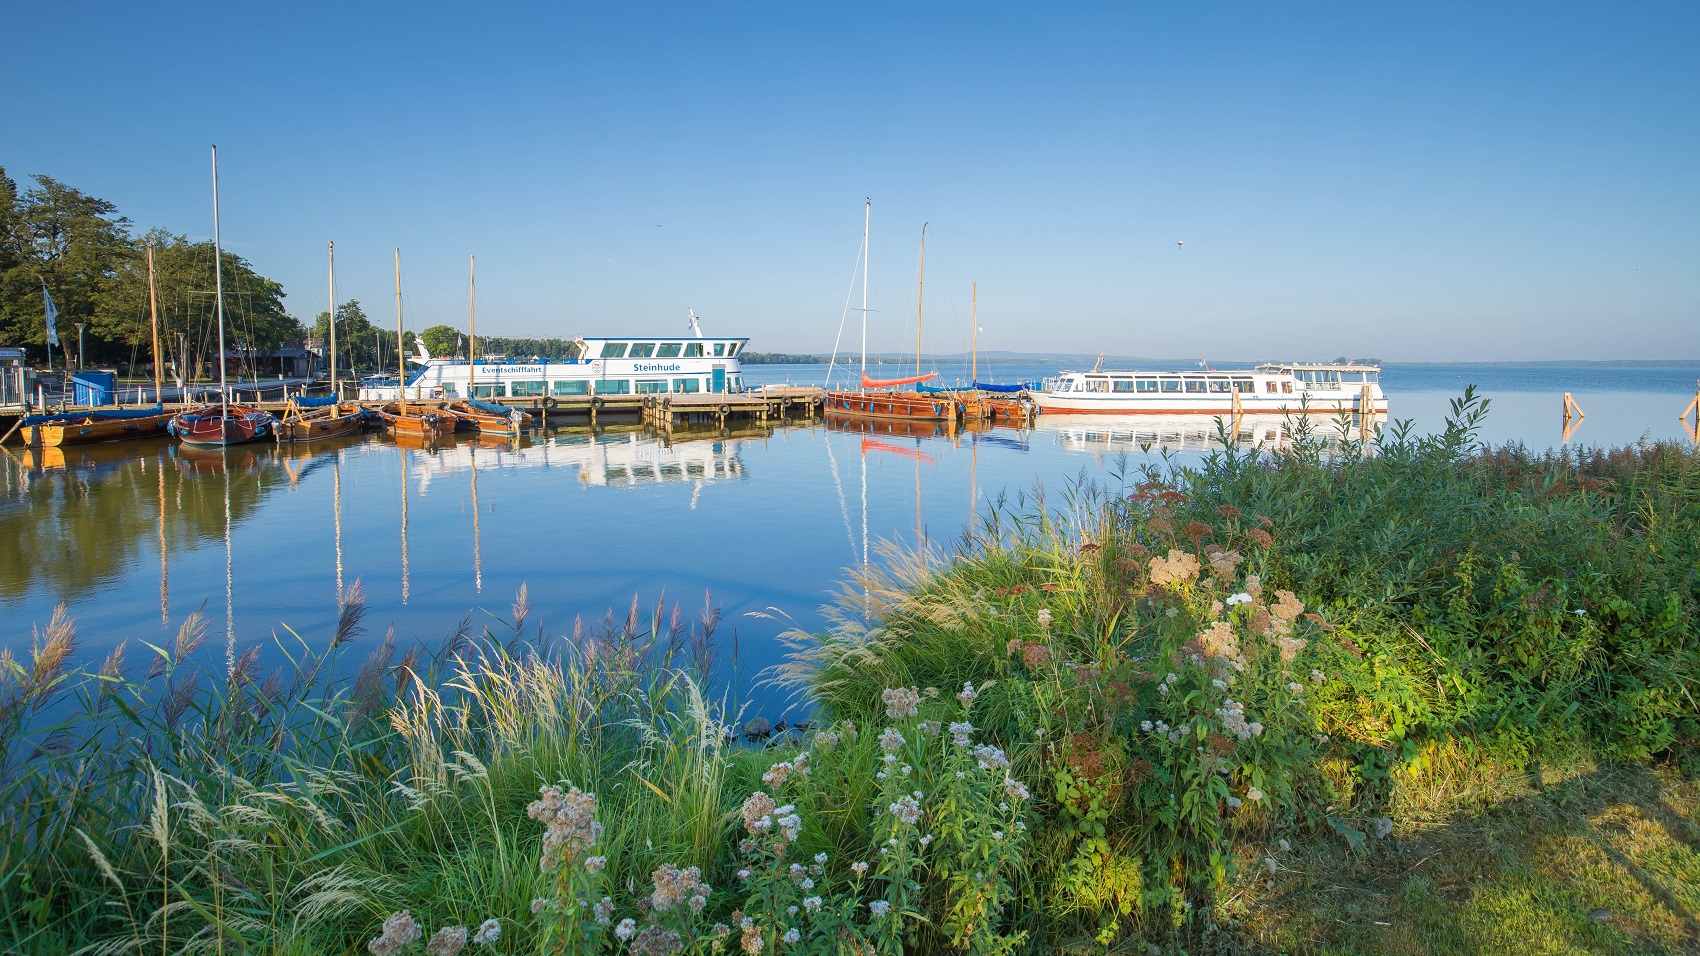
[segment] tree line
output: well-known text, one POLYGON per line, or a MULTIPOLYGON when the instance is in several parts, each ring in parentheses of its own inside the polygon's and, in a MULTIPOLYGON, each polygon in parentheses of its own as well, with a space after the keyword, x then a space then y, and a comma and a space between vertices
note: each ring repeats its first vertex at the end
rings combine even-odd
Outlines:
MULTIPOLYGON (((48 360, 44 287, 57 309, 56 331, 60 346, 53 363, 69 367, 76 362, 79 323, 84 323, 85 364, 145 368, 153 360, 146 259, 148 245, 154 250, 162 364, 201 373, 216 369, 217 337, 213 244, 155 228, 138 235, 132 222, 112 204, 45 175, 35 175, 24 190, 0 167, 0 344, 24 346, 33 364, 48 360)), ((222 254, 227 349, 266 352, 305 341, 306 329, 284 310, 282 285, 260 274, 243 258, 225 249, 222 254)))

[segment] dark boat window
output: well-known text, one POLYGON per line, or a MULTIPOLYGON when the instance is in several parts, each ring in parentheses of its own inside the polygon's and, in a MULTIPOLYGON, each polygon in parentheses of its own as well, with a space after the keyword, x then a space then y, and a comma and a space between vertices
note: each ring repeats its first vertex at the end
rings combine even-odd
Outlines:
POLYGON ((634 358, 645 358, 650 357, 654 354, 655 346, 653 343, 633 343, 627 357, 634 358))
POLYGON ((609 342, 602 346, 600 357, 605 359, 610 358, 621 358, 625 356, 627 347, 627 343, 619 342, 621 343, 609 342))
POLYGON ((681 343, 664 343, 659 345, 655 355, 658 357, 678 357, 681 352, 681 343))

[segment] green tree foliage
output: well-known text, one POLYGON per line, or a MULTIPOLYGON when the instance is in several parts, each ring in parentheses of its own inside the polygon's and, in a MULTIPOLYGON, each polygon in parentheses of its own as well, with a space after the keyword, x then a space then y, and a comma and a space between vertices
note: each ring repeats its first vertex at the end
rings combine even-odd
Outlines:
MULTIPOLYGON (((367 317, 358 301, 352 299, 337 307, 337 345, 339 376, 351 370, 393 372, 396 366, 396 340, 394 331, 375 324, 367 317)), ((320 312, 315 318, 310 335, 317 346, 328 346, 329 326, 329 312, 320 312)), ((406 331, 404 338, 404 347, 410 356, 416 354, 414 332, 406 331)))
MULTIPOLYGON (((73 360, 79 321, 87 324, 84 340, 88 364, 150 363, 151 338, 145 244, 155 244, 163 359, 206 370, 217 347, 213 245, 155 229, 139 239, 115 206, 42 174, 33 177, 34 185, 21 191, 0 166, 0 342, 42 347, 46 340, 42 284, 50 290, 59 313, 57 328, 64 362, 73 360)), ((243 258, 225 250, 223 257, 227 348, 266 352, 301 340, 305 330, 284 310, 282 285, 258 273, 243 258)))
POLYGON ((427 349, 435 356, 451 356, 464 349, 463 333, 450 325, 437 325, 424 329, 419 336, 424 342, 427 349))

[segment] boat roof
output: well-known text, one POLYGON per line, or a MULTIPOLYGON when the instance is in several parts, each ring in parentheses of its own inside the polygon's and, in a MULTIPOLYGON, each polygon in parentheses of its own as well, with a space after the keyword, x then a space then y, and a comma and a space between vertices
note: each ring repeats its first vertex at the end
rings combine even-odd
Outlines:
POLYGON ((577 341, 592 342, 620 341, 627 342, 675 342, 706 341, 732 341, 745 342, 749 341, 748 337, 703 335, 699 336, 688 332, 680 335, 664 336, 638 336, 620 335, 598 336, 580 336, 577 341))

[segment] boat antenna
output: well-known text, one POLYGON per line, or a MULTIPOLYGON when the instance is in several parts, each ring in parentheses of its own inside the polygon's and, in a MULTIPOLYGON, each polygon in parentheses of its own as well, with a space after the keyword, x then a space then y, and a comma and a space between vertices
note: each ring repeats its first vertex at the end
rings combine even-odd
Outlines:
MULTIPOLYGON (((220 236, 216 144, 211 146, 215 259, 215 309, 218 326, 218 343, 221 407, 223 420, 228 418, 228 392, 226 373, 222 284, 221 240, 220 236)), ((229 428, 226 420, 223 427, 229 428)))
POLYGON ((1093 372, 1099 371, 1104 357, 1105 353, 1101 351, 1092 369, 1093 372))
POLYGON ((1207 361, 1204 355, 1201 352, 1199 363, 1198 363, 1201 368, 1208 372, 1213 371, 1207 361))
POLYGON ((689 317, 689 330, 695 338, 703 338, 699 322, 699 317, 694 313, 694 309, 688 309, 689 317))

